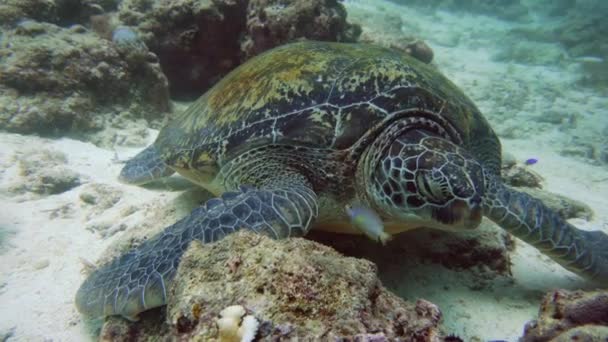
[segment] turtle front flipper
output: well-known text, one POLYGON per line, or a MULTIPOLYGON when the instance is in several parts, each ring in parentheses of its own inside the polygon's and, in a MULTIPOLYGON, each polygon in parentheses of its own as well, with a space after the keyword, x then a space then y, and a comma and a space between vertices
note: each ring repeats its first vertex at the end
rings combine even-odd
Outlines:
POLYGON ((173 280, 181 257, 191 241, 198 240, 204 243, 214 242, 240 229, 246 228, 276 238, 303 235, 308 231, 318 214, 317 200, 316 195, 308 185, 294 181, 290 183, 284 182, 282 186, 260 189, 240 187, 239 191, 224 193, 221 197, 210 200, 187 216, 129 252, 98 268, 88 277, 78 290, 75 300, 78 310, 83 314, 92 318, 111 315, 120 315, 133 320, 141 311, 167 304, 167 291, 173 280))
POLYGON ((581 230, 570 224, 539 200, 525 193, 517 191, 504 185, 498 178, 487 173, 486 177, 487 181, 486 195, 483 202, 484 214, 507 231, 542 251, 565 268, 584 277, 599 281, 603 285, 608 285, 608 235, 600 231, 587 231, 581 230))
POLYGON ((126 162, 119 176, 120 181, 127 184, 141 185, 163 177, 171 176, 175 171, 166 165, 163 161, 157 149, 154 145, 151 145, 126 162))

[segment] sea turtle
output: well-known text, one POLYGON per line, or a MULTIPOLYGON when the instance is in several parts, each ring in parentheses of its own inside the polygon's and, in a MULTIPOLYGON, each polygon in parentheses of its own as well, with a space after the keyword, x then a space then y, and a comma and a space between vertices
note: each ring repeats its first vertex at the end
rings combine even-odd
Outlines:
POLYGON ((139 312, 166 304, 167 290, 173 279, 181 257, 191 241, 214 242, 239 229, 248 229, 277 238, 305 235, 312 227, 344 232, 353 230, 344 208, 352 203, 368 208, 381 217, 388 232, 394 233, 421 226, 449 230, 474 229, 484 215, 514 235, 533 245, 569 270, 604 283, 608 282, 608 235, 599 231, 583 231, 568 223, 539 200, 504 185, 500 179, 501 147, 496 135, 474 104, 452 83, 431 66, 422 63, 401 52, 371 45, 316 42, 308 41, 281 46, 255 57, 234 70, 161 130, 155 142, 126 163, 120 175, 121 181, 132 184, 142 184, 177 172, 218 196, 195 209, 190 214, 130 251, 93 271, 77 291, 76 304, 81 313, 92 317, 120 315, 133 320, 139 312))

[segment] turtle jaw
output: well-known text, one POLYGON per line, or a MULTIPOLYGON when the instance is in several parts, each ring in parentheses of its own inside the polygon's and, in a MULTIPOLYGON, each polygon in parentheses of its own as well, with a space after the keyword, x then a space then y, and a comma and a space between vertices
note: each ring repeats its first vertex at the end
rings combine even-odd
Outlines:
POLYGON ((481 206, 478 201, 473 201, 455 200, 449 205, 445 207, 437 209, 435 208, 431 209, 433 220, 439 224, 440 228, 447 230, 458 230, 462 228, 467 229, 475 229, 480 225, 483 215, 481 206))
POLYGON ((381 212, 387 213, 392 221, 402 222, 409 225, 414 224, 418 227, 424 227, 448 231, 458 231, 475 229, 480 225, 483 215, 482 207, 477 203, 470 204, 468 201, 456 200, 444 206, 430 206, 422 208, 405 210, 401 209, 396 210, 393 206, 385 207, 380 209, 381 212))

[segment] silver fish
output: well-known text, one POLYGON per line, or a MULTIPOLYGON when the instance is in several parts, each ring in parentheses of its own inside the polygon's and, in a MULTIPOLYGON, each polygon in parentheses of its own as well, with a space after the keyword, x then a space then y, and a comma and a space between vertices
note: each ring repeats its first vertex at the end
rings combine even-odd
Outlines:
POLYGON ((363 233, 371 239, 384 245, 391 239, 391 235, 384 231, 384 226, 380 217, 372 210, 364 206, 356 205, 346 205, 346 212, 351 221, 351 223, 363 233))

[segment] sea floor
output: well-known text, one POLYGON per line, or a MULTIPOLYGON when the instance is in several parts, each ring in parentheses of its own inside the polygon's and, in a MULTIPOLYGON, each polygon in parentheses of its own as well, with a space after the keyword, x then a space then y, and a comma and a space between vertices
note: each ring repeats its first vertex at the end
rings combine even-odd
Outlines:
MULTIPOLYGON (((106 150, 89 143, 68 139, 49 139, 0 132, 0 259, 0 339, 29 340, 80 341, 92 339, 90 331, 76 311, 73 302, 74 294, 84 278, 82 260, 95 261, 127 231, 135 230, 179 195, 176 189, 148 189, 120 184, 116 179, 122 165, 119 161, 135 154, 141 147, 106 150), (21 173, 19 160, 37 158, 42 166, 48 161, 48 153, 34 154, 33 150, 46 150, 63 153, 67 158, 57 166, 78 173, 81 185, 58 195, 38 196, 14 190, 29 186, 21 173)), ((446 12, 422 13, 387 2, 358 0, 345 2, 351 18, 379 32, 387 22, 381 19, 387 12, 402 18, 401 32, 414 32, 431 46, 435 53, 435 64, 476 102, 500 135, 505 150, 520 161, 533 157, 539 160, 532 169, 544 177, 544 189, 585 202, 596 212, 591 220, 576 219, 570 222, 584 229, 601 229, 608 232, 608 167, 564 150, 571 150, 578 141, 593 141, 599 137, 608 117, 608 99, 593 91, 574 86, 578 70, 575 65, 547 66, 496 60, 496 53, 505 47, 504 36, 515 24, 481 16, 454 15, 446 12), (575 126, 549 123, 542 119, 557 111, 576 111, 582 117, 575 126)), ((468 341, 506 340, 516 341, 527 321, 535 318, 542 294, 554 288, 576 289, 588 286, 584 282, 523 243, 518 243, 513 256, 513 281, 497 279, 495 285, 473 290, 474 277, 466 272, 455 272, 436 265, 422 265, 411 270, 410 282, 402 283, 396 275, 386 284, 407 299, 424 298, 439 305, 443 312, 445 329, 468 341)))

